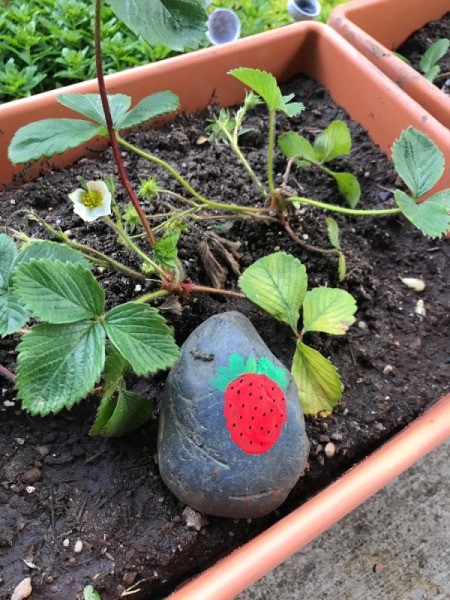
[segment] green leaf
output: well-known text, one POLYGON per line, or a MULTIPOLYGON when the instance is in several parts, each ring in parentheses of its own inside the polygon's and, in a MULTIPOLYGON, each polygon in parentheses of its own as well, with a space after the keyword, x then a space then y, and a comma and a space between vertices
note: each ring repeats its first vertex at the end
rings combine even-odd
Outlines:
POLYGON ((120 390, 126 387, 125 381, 123 377, 125 370, 128 370, 129 366, 127 362, 112 344, 108 343, 106 351, 106 357, 105 364, 102 387, 102 399, 94 422, 89 433, 93 436, 96 435, 102 435, 102 431, 105 426, 112 415, 117 401, 111 397, 118 394, 120 390))
POLYGON ((175 269, 177 262, 178 249, 177 246, 180 235, 180 231, 172 231, 158 240, 154 246, 153 250, 156 261, 162 266, 169 269, 175 269))
POLYGON ((429 72, 436 64, 439 60, 443 58, 448 51, 450 46, 450 39, 442 38, 433 43, 426 51, 421 58, 419 64, 420 70, 424 73, 429 72))
POLYGON ((313 145, 319 162, 324 163, 328 162, 340 156, 350 154, 351 148, 351 137, 350 132, 347 126, 344 122, 336 120, 331 123, 326 129, 315 138, 313 145))
POLYGON ((22 264, 28 263, 33 259, 41 259, 58 260, 64 263, 70 263, 82 265, 89 270, 92 266, 91 262, 79 252, 63 244, 44 240, 38 240, 29 242, 22 246, 13 263, 11 270, 10 279, 15 270, 22 264))
POLYGON ((112 309, 105 316, 105 327, 108 337, 117 349, 130 364, 134 372, 138 375, 145 375, 153 373, 161 369, 166 369, 172 366, 177 360, 179 356, 179 350, 164 319, 155 308, 137 303, 130 302, 112 309))
POLYGON ((292 367, 292 374, 296 383, 300 398, 303 411, 306 415, 312 415, 316 416, 323 412, 329 413, 336 406, 342 395, 342 384, 338 373, 335 367, 321 354, 298 340, 292 367))
POLYGON ((89 320, 65 325, 41 324, 32 327, 30 332, 24 335, 18 347, 18 366, 16 383, 19 397, 24 408, 33 414, 45 415, 58 412, 64 408, 70 409, 74 404, 86 396, 92 390, 99 379, 104 365, 105 349, 105 333, 101 324, 89 320))
POLYGON ((23 304, 30 310, 33 315, 41 320, 56 324, 70 323, 100 316, 104 309, 104 292, 90 271, 83 266, 45 259, 38 259, 21 265, 16 271, 13 279, 15 292, 23 304))
POLYGON ((124 22, 136 35, 140 35, 151 46, 163 44, 176 51, 182 51, 187 48, 196 48, 205 38, 207 15, 202 0, 126 0, 108 0, 118 18, 124 22))
POLYGON ((90 584, 83 589, 84 600, 101 600, 100 596, 90 584))
POLYGON ((45 119, 27 125, 19 129, 15 134, 8 149, 8 156, 13 164, 19 164, 45 157, 51 157, 56 154, 62 154, 67 150, 78 146, 88 141, 97 135, 101 135, 105 129, 91 122, 77 119, 45 119))
POLYGON ((346 276, 346 259, 344 254, 340 252, 338 262, 338 277, 340 282, 344 280, 346 276))
POLYGON ((355 207, 360 199, 361 193, 360 185, 358 180, 353 174, 347 173, 338 173, 327 169, 327 173, 333 177, 337 183, 339 191, 344 197, 351 208, 355 207))
POLYGON ((122 385, 124 372, 129 369, 129 364, 112 344, 108 344, 106 352, 106 357, 103 381, 102 387, 103 391, 103 398, 109 397, 122 385))
MULTIPOLYGON (((95 123, 106 126, 106 121, 102 105, 100 94, 62 94, 57 96, 57 101, 67 107, 94 121, 95 123)), ((131 102, 131 97, 123 94, 115 94, 113 95, 108 95, 108 101, 114 125, 123 118, 130 106, 131 102)))
POLYGON ((339 238, 339 230, 338 223, 332 217, 327 217, 326 221, 328 236, 331 244, 336 250, 341 250, 339 238))
POLYGON ((282 134, 278 139, 278 146, 286 157, 286 158, 290 159, 296 156, 299 156, 313 162, 318 162, 318 158, 312 145, 306 139, 295 132, 291 131, 282 134))
POLYGON ((438 194, 427 200, 417 205, 407 194, 400 190, 395 190, 394 194, 396 202, 405 217, 416 227, 426 235, 432 238, 436 238, 447 233, 450 229, 450 223, 449 206, 445 204, 445 196, 438 194))
POLYGON ((435 194, 428 198, 426 202, 432 201, 444 207, 449 211, 450 211, 450 189, 446 189, 439 192, 435 194))
POLYGON ((274 317, 287 324, 296 332, 299 315, 299 310, 305 296, 307 288, 307 276, 305 266, 296 258, 283 252, 278 252, 262 258, 258 260, 245 270, 238 282, 239 286, 247 297, 274 317))
POLYGON ((350 326, 354 323, 355 319, 354 314, 357 309, 356 303, 353 297, 347 292, 340 289, 322 287, 318 287, 306 293, 303 305, 303 333, 310 331, 324 332, 330 334, 341 335, 345 334, 350 326))
POLYGON ((7 234, 0 233, 0 288, 7 290, 10 271, 13 263, 17 254, 17 249, 13 239, 6 235, 7 234))
POLYGON ((138 124, 146 122, 161 115, 175 111, 179 108, 179 99, 177 95, 169 91, 162 92, 153 94, 145 98, 140 102, 129 112, 119 119, 115 125, 117 129, 123 129, 131 127, 138 124))
POLYGON ((300 114, 306 108, 302 102, 291 102, 292 98, 296 95, 293 93, 286 96, 283 96, 284 112, 290 117, 296 116, 300 114))
POLYGON ((411 66, 411 63, 408 58, 405 57, 399 53, 394 51, 393 54, 396 56, 406 64, 410 66, 411 66))
POLYGON ((0 290, 0 336, 3 337, 14 333, 21 329, 26 323, 30 317, 29 313, 20 302, 13 290, 9 289, 10 290, 0 290))
POLYGON ((338 275, 339 281, 344 281, 346 274, 346 260, 345 256, 341 251, 339 236, 339 230, 337 222, 331 217, 327 217, 326 220, 328 235, 330 242, 335 249, 339 251, 338 262, 338 275))
POLYGON ((411 127, 401 133, 400 137, 394 144, 392 148, 392 156, 395 168, 398 173, 412 193, 415 199, 419 198, 430 190, 437 182, 441 177, 444 171, 445 162, 443 154, 432 140, 425 134, 411 127))
POLYGON ((425 78, 426 79, 431 82, 433 82, 439 74, 441 70, 441 68, 437 65, 435 65, 423 74, 425 78))
POLYGON ((289 103, 294 95, 283 96, 281 92, 276 79, 272 74, 258 69, 246 68, 238 68, 228 72, 233 76, 250 88, 257 94, 262 97, 270 111, 280 110, 284 112, 289 116, 293 116, 305 109, 302 103, 289 103))
POLYGON ((126 435, 142 426, 148 420, 152 413, 153 409, 153 403, 149 399, 124 389, 119 389, 117 393, 114 397, 104 397, 100 405, 95 421, 89 435, 100 435, 106 438, 118 437, 126 435))

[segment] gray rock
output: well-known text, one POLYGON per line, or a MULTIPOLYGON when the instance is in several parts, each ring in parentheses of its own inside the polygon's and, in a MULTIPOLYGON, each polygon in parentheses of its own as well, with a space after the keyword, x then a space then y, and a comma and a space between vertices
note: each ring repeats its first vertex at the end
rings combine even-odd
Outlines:
POLYGON ((266 346, 248 319, 240 313, 229 312, 211 317, 196 329, 182 346, 180 360, 172 369, 168 378, 161 410, 158 439, 158 459, 161 476, 168 487, 179 499, 201 513, 232 518, 249 518, 264 516, 281 504, 304 471, 309 451, 309 444, 295 384, 291 376, 266 346), (281 434, 269 449, 256 454, 245 451, 231 439, 231 422, 225 418, 224 391, 218 390, 212 380, 217 378, 219 367, 228 367, 230 356, 237 353, 245 359, 253 356, 257 361, 264 357, 283 370, 286 376, 285 405, 287 418, 281 426, 281 434))

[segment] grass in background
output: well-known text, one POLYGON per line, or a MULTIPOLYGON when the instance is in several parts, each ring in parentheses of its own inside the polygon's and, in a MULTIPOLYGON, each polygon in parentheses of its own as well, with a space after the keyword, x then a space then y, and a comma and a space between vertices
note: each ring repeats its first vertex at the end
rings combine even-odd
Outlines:
MULTIPOLYGON (((0 103, 8 101, 95 77, 93 42, 93 2, 89 0, 35 0, 31 2, 23 0, 9 0, 0 13, 0 103)), ((162 59, 175 54, 162 45, 151 48, 144 42, 136 37, 121 23, 116 19, 112 10, 105 5, 102 30, 105 73, 109 73, 162 59)), ((286 10, 286 0, 214 0, 210 8, 225 7, 237 11, 242 23, 242 37, 284 25, 292 21, 286 10)), ((325 21, 334 6, 346 0, 329 0, 322 2, 321 20, 325 21)))

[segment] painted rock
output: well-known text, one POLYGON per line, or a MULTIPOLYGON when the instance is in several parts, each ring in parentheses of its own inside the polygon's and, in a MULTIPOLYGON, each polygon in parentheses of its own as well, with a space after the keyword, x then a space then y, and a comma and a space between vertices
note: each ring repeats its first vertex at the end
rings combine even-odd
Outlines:
POLYGON ((182 346, 180 360, 172 369, 168 378, 161 410, 158 439, 158 457, 160 473, 167 486, 179 499, 198 511, 210 515, 235 518, 260 517, 272 511, 281 504, 304 471, 309 450, 304 421, 295 384, 289 373, 270 351, 247 318, 238 312, 229 312, 211 317, 196 329, 182 346))

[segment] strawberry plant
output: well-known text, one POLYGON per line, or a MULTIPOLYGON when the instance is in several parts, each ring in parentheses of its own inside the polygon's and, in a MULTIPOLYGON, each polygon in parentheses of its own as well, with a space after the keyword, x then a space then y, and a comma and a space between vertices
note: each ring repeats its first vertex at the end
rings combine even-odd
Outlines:
MULTIPOLYGON (((296 339, 296 347, 291 371, 297 386, 304 413, 310 415, 329 414, 342 396, 343 387, 338 372, 329 360, 317 351, 304 343, 304 336, 311 332, 322 332, 334 335, 344 335, 355 320, 356 303, 351 295, 344 290, 322 287, 307 290, 308 285, 306 268, 298 259, 283 252, 279 252, 260 259, 248 268, 239 279, 239 285, 246 297, 277 319, 290 327, 296 339), (298 324, 301 308, 303 312, 303 327, 298 331, 298 324)), ((279 391, 277 392, 277 402, 281 403, 279 391)))
MULTIPOLYGON (((140 271, 134 270, 96 249, 73 240, 35 214, 29 215, 59 241, 62 254, 27 238, 22 232, 12 232, 24 244, 18 252, 10 237, 2 236, 0 312, 0 335, 7 335, 22 330, 31 316, 39 320, 19 344, 18 390, 25 407, 40 415, 71 406, 95 388, 107 359, 102 403, 93 431, 107 436, 122 430, 117 417, 136 400, 126 391, 124 375, 128 369, 141 376, 172 365, 178 352, 160 314, 145 304, 167 295, 188 296, 200 292, 243 297, 239 292, 198 285, 187 278, 178 256, 178 242, 189 220, 215 219, 230 213, 234 218, 263 220, 280 224, 294 241, 312 251, 338 257, 340 281, 345 278, 346 262, 340 243, 337 222, 328 217, 327 228, 331 249, 309 245, 289 223, 293 211, 303 205, 351 216, 381 217, 402 214, 427 236, 440 237, 450 228, 450 190, 442 191, 421 203, 420 199, 432 189, 444 172, 444 159, 438 148, 426 135, 411 128, 403 132, 391 150, 395 168, 410 192, 395 190, 396 206, 383 209, 357 209, 360 187, 353 174, 330 169, 327 163, 350 152, 352 143, 346 126, 336 121, 311 142, 295 132, 286 132, 277 142, 288 159, 284 180, 277 185, 274 170, 277 114, 283 113, 289 118, 301 113, 305 106, 290 95, 284 96, 272 74, 251 68, 237 68, 229 73, 249 89, 242 106, 234 112, 223 109, 208 127, 212 140, 230 145, 258 190, 259 198, 252 207, 208 198, 201 194, 167 162, 148 151, 141 150, 122 137, 122 131, 179 109, 179 98, 169 90, 150 95, 132 107, 132 98, 123 94, 106 95, 102 46, 102 0, 96 0, 94 41, 99 94, 62 94, 57 101, 74 112, 77 118, 52 118, 26 125, 16 132, 8 151, 11 162, 20 164, 59 154, 99 136, 109 138, 119 179, 132 204, 125 210, 116 202, 114 178, 79 182, 80 186, 69 194, 75 213, 88 223, 101 218, 114 232, 119 242, 135 253, 141 262, 140 271), (313 165, 334 178, 349 208, 298 195, 286 183, 293 163, 313 165), (90 271, 91 264, 116 270, 140 282, 155 283, 152 290, 135 301, 104 312, 104 293, 90 271), (240 147, 240 137, 246 132, 245 119, 247 112, 264 103, 268 113, 266 178, 259 178, 240 147), (178 189, 161 189, 154 176, 141 181, 137 193, 125 170, 120 147, 161 167, 173 176, 178 189), (178 204, 153 222, 145 215, 139 196, 151 199, 163 194, 178 204), (88 359, 92 361, 83 381, 74 376, 74 365, 88 359), (58 306, 57 311, 49 311, 42 299, 46 298, 58 306), (147 236, 149 248, 142 248, 140 237, 147 236), (38 352, 44 342, 49 344, 47 353, 38 352), (56 352, 57 345, 64 345, 64 352, 56 352)), ((345 291, 321 288, 308 291, 305 267, 293 257, 279 253, 258 261, 241 276, 239 284, 245 296, 291 327, 297 339, 292 371, 307 415, 331 411, 342 393, 339 375, 327 359, 305 344, 302 338, 312 330, 342 335, 353 321, 354 302, 345 291), (302 307, 304 324, 299 332, 297 325, 302 307)), ((176 0, 176 16, 161 0, 125 2, 121 0, 107 0, 118 19, 152 45, 166 44, 176 52, 202 43, 207 15, 200 0, 176 0)), ((70 14, 75 24, 80 16, 75 6, 70 14)), ((268 428, 261 424, 267 438, 263 445, 270 443, 268 428)), ((136 421, 141 422, 143 412, 137 406, 136 421)), ((276 405, 282 401, 277 391, 276 405)), ((232 419, 233 405, 227 418, 232 419)))
POLYGON ((441 71, 441 67, 437 64, 447 53, 450 46, 450 40, 445 38, 436 40, 433 44, 431 44, 422 56, 420 60, 419 67, 426 79, 432 82, 437 78, 441 71))
POLYGON ((126 390, 123 374, 128 370, 140 375, 150 374, 173 365, 178 357, 178 350, 170 330, 156 309, 137 302, 128 302, 105 312, 105 297, 102 289, 91 273, 91 263, 80 253, 61 244, 45 241, 28 243, 18 252, 12 239, 0 233, 0 335, 4 336, 21 330, 31 318, 39 322, 26 330, 18 348, 16 383, 22 406, 32 414, 46 415, 70 408, 92 391, 105 369, 102 398, 98 417, 93 427, 93 433, 108 436, 123 435, 146 421, 152 410, 151 404, 143 398, 126 390))
POLYGON ((347 125, 341 121, 334 121, 321 133, 315 138, 312 144, 305 138, 294 132, 287 132, 278 137, 278 146, 289 161, 288 166, 293 162, 300 167, 309 166, 315 166, 319 168, 325 173, 335 179, 339 191, 352 208, 356 206, 360 198, 361 190, 357 179, 352 173, 336 172, 325 166, 328 162, 345 155, 349 155, 351 150, 351 136, 347 125))

